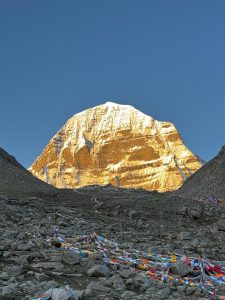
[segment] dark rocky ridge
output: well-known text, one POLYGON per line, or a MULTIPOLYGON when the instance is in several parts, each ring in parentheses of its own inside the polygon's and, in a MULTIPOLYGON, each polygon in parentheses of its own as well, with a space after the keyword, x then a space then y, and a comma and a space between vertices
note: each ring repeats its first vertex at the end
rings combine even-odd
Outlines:
POLYGON ((195 199, 206 200, 210 200, 210 197, 225 200, 225 146, 223 146, 218 155, 207 163, 201 168, 186 180, 182 186, 175 194, 186 197, 190 197, 195 199))
POLYGON ((23 190, 37 191, 38 190, 42 191, 42 190, 50 192, 51 191, 55 190, 55 188, 40 180, 35 177, 18 162, 13 156, 9 155, 6 151, 1 148, 0 149, 0 189, 3 190, 14 190, 18 191, 23 190))

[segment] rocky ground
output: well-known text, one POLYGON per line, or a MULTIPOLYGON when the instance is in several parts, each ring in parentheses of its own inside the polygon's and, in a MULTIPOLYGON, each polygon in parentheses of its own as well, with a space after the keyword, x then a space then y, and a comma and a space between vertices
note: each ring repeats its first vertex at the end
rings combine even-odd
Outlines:
POLYGON ((189 197, 193 199, 211 200, 209 201, 217 200, 221 202, 225 205, 225 146, 223 146, 217 156, 216 156, 186 180, 179 190, 176 193, 182 196, 189 197))
MULTIPOLYGON (((68 285, 77 292, 72 297, 53 299, 103 299, 107 300, 118 299, 127 299, 131 300, 140 299, 209 299, 209 295, 203 290, 175 283, 161 283, 139 273, 130 268, 109 268, 102 265, 102 259, 97 254, 92 257, 82 257, 78 254, 74 255, 68 250, 52 246, 46 241, 48 236, 53 236, 54 230, 58 227, 59 234, 70 239, 96 232, 110 240, 118 242, 121 248, 133 248, 146 251, 150 250, 157 253, 166 254, 175 252, 192 256, 202 255, 214 261, 221 261, 225 267, 225 208, 215 205, 182 198, 169 194, 150 193, 145 191, 116 189, 111 187, 102 188, 91 187, 85 189, 70 191, 60 190, 32 191, 12 191, 12 189, 2 189, 0 195, 1 209, 0 213, 1 217, 0 272, 0 299, 28 299, 38 292, 60 287, 64 288, 68 285)), ((217 295, 225 295, 225 286, 220 286, 217 295)))

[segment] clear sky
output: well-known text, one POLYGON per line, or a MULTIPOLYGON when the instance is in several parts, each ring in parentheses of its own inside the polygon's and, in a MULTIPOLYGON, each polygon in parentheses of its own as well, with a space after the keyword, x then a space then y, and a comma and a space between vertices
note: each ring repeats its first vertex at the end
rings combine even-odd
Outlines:
POLYGON ((87 108, 109 101, 132 105, 159 120, 173 121, 179 131, 186 145, 195 153, 207 161, 214 156, 225 142, 225 0, 189 0, 78 0, 0 0, 0 146, 15 156, 27 168, 40 153, 49 140, 61 127, 69 117, 87 108))

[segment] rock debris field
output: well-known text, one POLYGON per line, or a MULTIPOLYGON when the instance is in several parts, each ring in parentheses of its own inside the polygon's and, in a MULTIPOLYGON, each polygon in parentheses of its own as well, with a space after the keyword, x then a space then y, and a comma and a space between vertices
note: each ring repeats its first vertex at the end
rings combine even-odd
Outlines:
MULTIPOLYGON (((62 190, 54 188, 34 177, 2 149, 0 149, 0 231, 1 235, 0 252, 0 300, 24 299, 35 300, 101 300, 127 299, 131 300, 164 299, 225 299, 225 207, 214 201, 198 201, 183 191, 176 193, 160 193, 141 190, 118 189, 111 186, 101 187, 94 186, 75 190, 62 190)), ((221 165, 216 158, 217 176, 221 177, 221 165)), ((219 160, 223 159, 224 147, 219 156, 219 160)), ((223 196, 222 189, 215 196, 223 196)), ((206 165, 206 172, 211 165, 206 165)))
POLYGON ((223 274, 225 266, 225 209, 221 206, 182 198, 169 194, 162 194, 137 190, 116 189, 109 186, 104 188, 94 187, 75 190, 18 191, 6 190, 0 194, 1 209, 0 280, 0 299, 103 299, 107 300, 118 299, 212 299, 224 299, 225 289, 223 282, 223 274))

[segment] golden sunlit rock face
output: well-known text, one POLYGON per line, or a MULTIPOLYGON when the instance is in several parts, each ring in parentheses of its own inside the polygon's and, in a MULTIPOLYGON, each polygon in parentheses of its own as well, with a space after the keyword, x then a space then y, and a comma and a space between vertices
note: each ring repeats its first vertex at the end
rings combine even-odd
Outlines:
POLYGON ((183 143, 181 137, 172 123, 158 121, 129 105, 121 105, 110 102, 84 111, 73 116, 58 132, 50 141, 39 157, 33 163, 29 170, 37 177, 59 188, 77 188, 89 185, 104 185, 111 184, 118 187, 135 188, 141 188, 149 190, 156 190, 162 192, 174 190, 180 187, 185 179, 201 167, 201 163, 198 159, 183 143))

